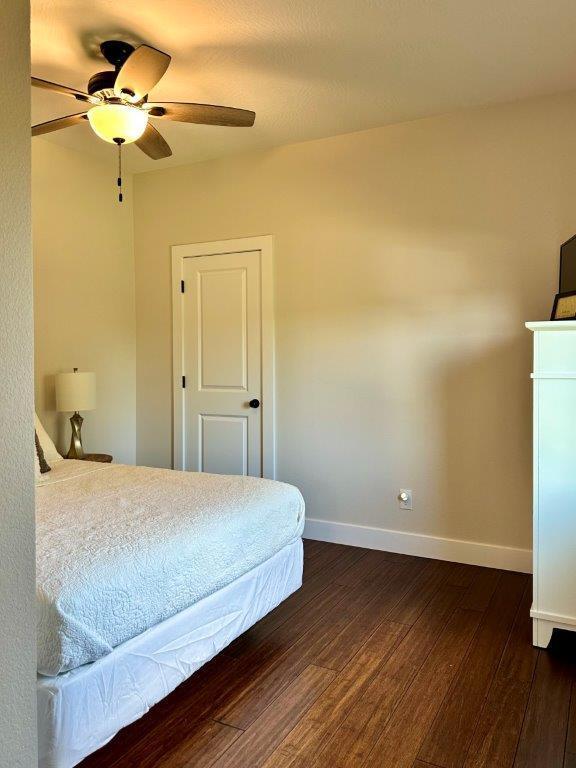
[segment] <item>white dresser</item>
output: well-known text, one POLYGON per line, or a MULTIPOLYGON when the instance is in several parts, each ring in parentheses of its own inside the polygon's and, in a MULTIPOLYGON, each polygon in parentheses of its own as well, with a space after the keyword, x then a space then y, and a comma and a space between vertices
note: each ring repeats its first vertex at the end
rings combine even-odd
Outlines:
POLYGON ((533 332, 534 348, 533 378, 534 444, 534 476, 533 565, 534 579, 532 612, 534 645, 545 648, 548 644, 554 628, 576 630, 576 321, 549 321, 525 324, 533 332))

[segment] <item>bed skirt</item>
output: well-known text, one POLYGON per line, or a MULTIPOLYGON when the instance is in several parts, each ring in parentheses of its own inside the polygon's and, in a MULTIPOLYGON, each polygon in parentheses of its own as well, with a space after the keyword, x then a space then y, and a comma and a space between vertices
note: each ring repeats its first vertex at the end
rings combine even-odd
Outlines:
POLYGON ((299 538, 266 561, 228 585, 181 612, 117 647, 114 651, 95 662, 55 677, 38 677, 38 712, 39 768, 70 768, 111 740, 119 730, 142 716, 156 703, 166 696, 204 664, 301 586, 303 561, 302 542, 299 538))

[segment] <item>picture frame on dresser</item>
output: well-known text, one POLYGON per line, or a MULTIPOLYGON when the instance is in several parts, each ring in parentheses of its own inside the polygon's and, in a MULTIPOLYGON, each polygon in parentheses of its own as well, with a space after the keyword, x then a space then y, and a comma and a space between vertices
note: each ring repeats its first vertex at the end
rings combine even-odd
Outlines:
POLYGON ((576 235, 573 235, 570 239, 563 243, 560 248, 560 259, 559 282, 558 293, 564 293, 576 290, 576 235))
POLYGON ((559 321, 576 320, 576 290, 574 291, 569 291, 556 294, 550 320, 553 321, 559 321))

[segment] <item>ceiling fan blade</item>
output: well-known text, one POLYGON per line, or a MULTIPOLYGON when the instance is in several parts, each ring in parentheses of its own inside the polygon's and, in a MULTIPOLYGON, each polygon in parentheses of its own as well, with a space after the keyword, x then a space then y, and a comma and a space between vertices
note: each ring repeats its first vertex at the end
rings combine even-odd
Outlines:
POLYGON ((133 101, 139 101, 146 96, 149 92, 159 81, 167 70, 171 60, 169 55, 147 45, 140 45, 128 58, 121 68, 116 79, 114 89, 117 96, 130 95, 133 101))
POLYGON ((32 136, 37 136, 79 124, 87 119, 87 113, 83 112, 41 123, 32 127, 32 136))
POLYGON ((172 155, 172 150, 160 133, 149 122, 142 137, 135 142, 140 149, 152 159, 156 160, 165 158, 172 155))
POLYGON ((70 96, 79 101, 93 103, 99 103, 99 99, 90 96, 90 95, 72 88, 41 79, 33 77, 32 76, 31 81, 32 86, 59 93, 70 96))
POLYGON ((177 121, 199 124, 239 127, 251 127, 255 120, 255 112, 248 110, 229 107, 203 104, 170 102, 147 102, 144 106, 151 116, 177 121))

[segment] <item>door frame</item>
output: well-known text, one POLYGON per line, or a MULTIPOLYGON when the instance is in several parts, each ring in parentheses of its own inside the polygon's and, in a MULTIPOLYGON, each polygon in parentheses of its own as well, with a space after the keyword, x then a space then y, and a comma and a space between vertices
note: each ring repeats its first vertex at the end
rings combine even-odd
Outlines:
POLYGON ((262 477, 276 479, 276 414, 275 391, 275 344, 274 311, 273 258, 274 239, 272 235, 261 236, 172 246, 173 367, 173 468, 184 470, 184 402, 182 378, 186 373, 183 369, 182 320, 182 300, 181 281, 183 277, 184 259, 197 257, 255 251, 260 251, 261 327, 262 437, 262 477))

